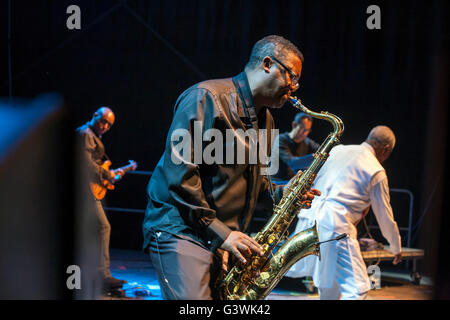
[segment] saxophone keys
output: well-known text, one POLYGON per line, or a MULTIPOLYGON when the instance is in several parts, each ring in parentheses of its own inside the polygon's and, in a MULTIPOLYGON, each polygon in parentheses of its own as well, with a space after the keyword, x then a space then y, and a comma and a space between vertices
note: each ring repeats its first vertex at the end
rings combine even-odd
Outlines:
POLYGON ((270 273, 268 272, 262 272, 260 275, 261 279, 264 281, 265 281, 270 277, 270 273))
POLYGON ((235 287, 234 285, 233 291, 233 295, 234 295, 238 292, 239 288, 239 287, 237 284, 235 287))

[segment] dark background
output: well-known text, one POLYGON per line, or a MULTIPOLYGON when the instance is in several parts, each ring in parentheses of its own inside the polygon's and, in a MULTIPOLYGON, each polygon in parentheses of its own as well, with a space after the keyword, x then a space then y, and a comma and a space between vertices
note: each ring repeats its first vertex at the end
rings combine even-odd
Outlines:
MULTIPOLYGON (((73 122, 73 129, 89 120, 95 110, 102 105, 109 105, 116 113, 116 123, 103 140, 107 151, 115 166, 125 165, 129 159, 137 160, 140 170, 152 171, 161 155, 172 116, 174 102, 182 91, 201 80, 234 76, 242 71, 254 43, 268 34, 280 34, 297 45, 305 57, 298 95, 313 111, 327 110, 342 118, 346 128, 342 141, 346 144, 361 143, 374 125, 382 124, 390 126, 397 135, 397 145, 391 157, 385 164, 391 188, 409 189, 414 196, 412 247, 425 249, 427 262, 420 266, 425 274, 435 275, 439 250, 444 253, 441 236, 444 195, 445 156, 447 147, 448 51, 448 1, 173 1, 97 1, 37 1, 13 0, 9 12, 8 1, 2 1, 0 15, 2 44, 0 68, 0 95, 30 98, 53 90, 64 97, 65 107, 73 122), (373 3, 381 7, 381 30, 368 30, 366 8, 373 3), (81 8, 81 30, 68 30, 66 8, 74 3, 81 8), (8 56, 8 11, 10 15, 10 60, 8 56)), ((142 213, 125 213, 109 211, 112 228, 111 246, 117 248, 140 249, 142 213)), ((109 207, 145 208, 147 175, 126 175, 116 191, 108 193, 105 203, 109 207)), ((399 226, 408 226, 408 197, 393 194, 392 201, 399 226)), ((296 110, 287 105, 272 112, 280 132, 288 131, 296 110)), ((315 121, 311 138, 321 142, 331 130, 328 123, 315 121)))

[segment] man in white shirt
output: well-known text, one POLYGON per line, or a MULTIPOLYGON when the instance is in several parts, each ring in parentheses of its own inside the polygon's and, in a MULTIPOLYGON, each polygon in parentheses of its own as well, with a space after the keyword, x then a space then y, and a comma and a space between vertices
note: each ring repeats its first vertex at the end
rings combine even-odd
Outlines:
POLYGON ((312 276, 314 284, 319 288, 320 299, 365 299, 370 288, 370 282, 357 239, 356 224, 362 219, 364 211, 371 205, 383 235, 389 243, 391 249, 395 256, 393 264, 398 264, 401 260, 401 240, 397 225, 394 219, 390 202, 388 180, 384 169, 381 164, 389 157, 395 145, 395 136, 391 129, 385 126, 377 126, 371 130, 365 142, 359 145, 340 145, 333 148, 328 159, 316 177, 314 187, 322 192, 322 196, 315 199, 310 210, 301 210, 295 233, 299 232, 312 226, 317 220, 319 239, 322 241, 336 237, 340 234, 347 233, 348 237, 341 240, 328 242, 321 245, 321 261, 315 256, 308 256, 296 263, 286 275, 292 277, 312 276))

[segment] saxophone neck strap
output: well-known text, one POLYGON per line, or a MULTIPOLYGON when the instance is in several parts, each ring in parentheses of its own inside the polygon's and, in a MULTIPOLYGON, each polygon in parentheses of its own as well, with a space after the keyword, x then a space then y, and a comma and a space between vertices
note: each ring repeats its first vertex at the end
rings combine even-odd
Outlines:
POLYGON ((247 118, 250 120, 251 124, 246 124, 247 128, 248 129, 252 127, 258 132, 258 119, 256 109, 253 102, 253 98, 251 94, 247 78, 244 71, 240 74, 232 78, 233 83, 243 104, 243 108, 247 118))
MULTIPOLYGON (((253 102, 253 99, 245 72, 243 72, 238 75, 232 78, 233 83, 243 104, 244 114, 245 112, 246 118, 250 120, 251 124, 247 123, 246 124, 247 129, 253 128, 257 133, 259 129, 257 112, 253 102)), ((275 207, 275 195, 271 177, 268 173, 266 176, 268 180, 269 186, 268 191, 275 207)), ((270 159, 266 159, 265 164, 268 168, 270 165, 270 159)))

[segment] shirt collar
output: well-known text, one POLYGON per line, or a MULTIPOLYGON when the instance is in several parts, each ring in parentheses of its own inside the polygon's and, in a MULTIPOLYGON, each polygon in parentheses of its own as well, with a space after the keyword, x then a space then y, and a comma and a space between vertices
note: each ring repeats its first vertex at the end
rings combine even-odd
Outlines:
POLYGON ((91 122, 87 122, 86 125, 92 132, 96 138, 100 139, 103 137, 98 135, 97 134, 95 131, 93 126, 91 126, 91 122))
POLYGON ((370 150, 371 154, 372 153, 375 157, 376 155, 374 148, 371 145, 366 142, 361 143, 362 146, 369 150, 370 150))

